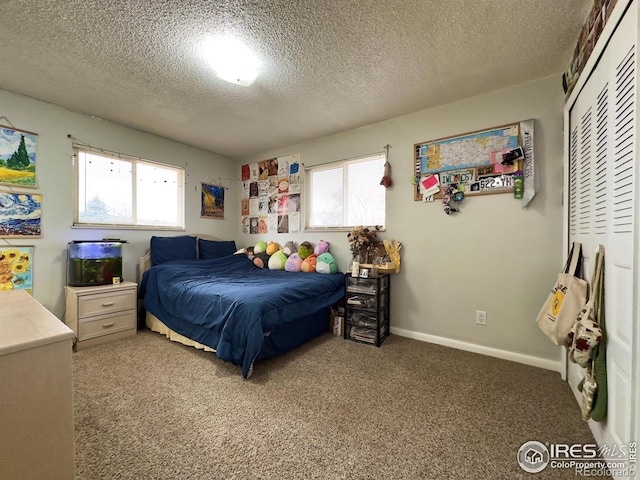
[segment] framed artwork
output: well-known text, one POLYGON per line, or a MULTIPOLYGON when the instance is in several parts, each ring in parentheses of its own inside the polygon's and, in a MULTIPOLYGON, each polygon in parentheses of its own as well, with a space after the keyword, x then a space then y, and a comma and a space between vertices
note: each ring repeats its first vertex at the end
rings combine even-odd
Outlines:
POLYGON ((24 187, 36 188, 36 154, 37 134, 30 132, 19 130, 12 127, 0 125, 0 184, 24 187))
POLYGON ((201 218, 224 219, 224 187, 220 185, 215 185, 202 183, 201 196, 201 218))
POLYGON ((41 210, 42 194, 19 193, 0 191, 0 238, 20 238, 24 237, 37 238, 41 238, 41 210))
POLYGON ((448 185, 453 184, 466 195, 478 195, 514 192, 515 173, 522 170, 522 161, 519 157, 507 162, 504 156, 516 151, 521 144, 520 123, 515 123, 467 133, 414 144, 414 156, 412 160, 414 171, 414 201, 422 201, 425 194, 437 198, 442 198, 444 189, 448 185), (435 193, 431 193, 432 187, 435 193))
POLYGON ((5 290, 25 290, 32 295, 33 261, 34 246, 1 245, 0 248, 0 291, 5 290))

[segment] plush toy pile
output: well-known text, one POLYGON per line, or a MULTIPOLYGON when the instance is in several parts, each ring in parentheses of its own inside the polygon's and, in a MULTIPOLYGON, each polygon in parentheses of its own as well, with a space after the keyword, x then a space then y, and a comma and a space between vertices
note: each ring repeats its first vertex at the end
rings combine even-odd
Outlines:
POLYGON ((271 270, 283 270, 291 272, 316 272, 324 274, 332 274, 339 271, 337 264, 333 256, 329 251, 330 243, 321 239, 315 247, 308 241, 302 242, 298 248, 292 240, 282 246, 275 242, 258 241, 255 245, 237 251, 236 254, 246 254, 258 268, 267 268, 271 270))

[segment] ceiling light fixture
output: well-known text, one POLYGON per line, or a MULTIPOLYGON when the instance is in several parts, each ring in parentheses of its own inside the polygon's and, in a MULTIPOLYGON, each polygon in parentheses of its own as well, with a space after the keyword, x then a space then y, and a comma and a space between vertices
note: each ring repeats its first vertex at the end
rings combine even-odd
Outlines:
POLYGON ((209 62, 215 71, 218 77, 229 82, 243 86, 248 86, 252 84, 262 69, 262 65, 259 59, 245 45, 235 38, 221 38, 208 42, 205 46, 205 53, 209 62))

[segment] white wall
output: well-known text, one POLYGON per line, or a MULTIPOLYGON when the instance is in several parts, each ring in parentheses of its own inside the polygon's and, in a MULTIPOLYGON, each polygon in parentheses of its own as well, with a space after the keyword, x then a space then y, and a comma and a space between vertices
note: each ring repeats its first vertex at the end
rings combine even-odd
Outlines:
MULTIPOLYGON (((402 242, 402 272, 392 278, 392 332, 482 352, 554 369, 560 367, 560 349, 549 342, 535 324, 535 318, 562 263, 562 215, 563 95, 560 76, 554 76, 470 99, 258 155, 243 160, 247 163, 292 154, 300 154, 302 163, 308 166, 379 151, 387 144, 391 145, 389 160, 392 166, 393 186, 387 190, 386 233, 383 238, 396 239, 402 242), (413 173, 413 147, 415 143, 520 121, 535 119, 535 152, 539 191, 527 210, 510 194, 469 197, 463 201, 461 212, 451 216, 444 214, 440 201, 429 204, 414 201, 411 180, 413 173), (475 326, 475 310, 486 310, 488 319, 487 326, 475 326)), ((253 245, 258 239, 273 240, 283 244, 288 240, 317 242, 320 238, 328 241, 342 271, 347 269, 350 256, 345 232, 260 235, 239 235, 244 246, 253 245)))
MULTIPOLYGON (((0 89, 0 115, 8 118, 15 128, 38 133, 36 169, 37 189, 28 189, 0 186, 3 191, 24 191, 42 194, 42 239, 0 239, 0 245, 35 245, 33 296, 57 316, 61 317, 64 311, 64 292, 67 243, 72 240, 122 238, 129 242, 123 249, 123 275, 125 280, 136 281, 136 261, 147 249, 151 235, 175 235, 181 233, 146 230, 116 230, 72 228, 73 214, 72 148, 69 134, 90 145, 162 163, 184 167, 186 171, 186 232, 191 233, 206 233, 228 239, 234 239, 239 228, 239 220, 235 213, 239 211, 238 168, 227 158, 159 137, 88 116, 77 114, 56 106, 5 91, 0 89), (225 220, 200 219, 200 182, 213 183, 220 181, 229 189, 225 192, 225 220)), ((3 118, 0 124, 8 124, 3 118)))

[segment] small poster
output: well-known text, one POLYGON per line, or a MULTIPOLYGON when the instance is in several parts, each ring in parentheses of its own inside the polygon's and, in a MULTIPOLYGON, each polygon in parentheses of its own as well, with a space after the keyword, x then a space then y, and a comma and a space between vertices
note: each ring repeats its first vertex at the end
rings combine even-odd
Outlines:
POLYGON ((41 211, 42 198, 42 194, 35 194, 4 192, 0 191, 0 238, 13 238, 26 237, 37 238, 41 237, 41 221, 42 209, 41 211))
POLYGON ((288 215, 278 215, 278 233, 289 233, 288 219, 288 215))
POLYGON ((258 218, 256 217, 250 217, 249 229, 249 233, 251 234, 255 234, 259 233, 258 230, 258 218))
POLYGON ((288 216, 288 220, 289 232, 299 232, 300 230, 300 212, 297 212, 293 213, 289 213, 288 216))
POLYGON ((288 214, 289 210, 288 208, 289 196, 287 195, 282 195, 278 197, 278 208, 277 213, 280 215, 288 214))
POLYGON ((250 183, 252 182, 247 181, 243 181, 241 187, 241 197, 242 199, 246 199, 250 198, 250 183))
POLYGON ((258 181, 250 183, 249 194, 249 198, 257 198, 259 195, 258 181))
POLYGON ((0 125, 0 184, 24 187, 36 187, 36 154, 37 134, 30 132, 19 130, 12 127, 0 125))
POLYGON ((214 185, 202 183, 201 198, 201 218, 224 219, 224 187, 220 185, 214 185))
POLYGON ((0 248, 0 291, 5 290, 25 290, 31 294, 32 292, 32 270, 34 246, 26 246, 2 245, 0 248))
POLYGON ((263 234, 269 233, 268 232, 268 217, 265 215, 263 215, 259 217, 258 222, 258 233, 263 234))
POLYGON ((269 214, 268 217, 268 232, 271 233, 277 233, 278 229, 278 215, 276 214, 269 214))
POLYGON ((254 163, 249 165, 250 172, 249 179, 252 182, 257 182, 259 177, 259 167, 258 163, 254 163))
POLYGON ((288 204, 288 213, 300 212, 301 211, 300 206, 300 194, 292 194, 294 195, 289 195, 288 204))

